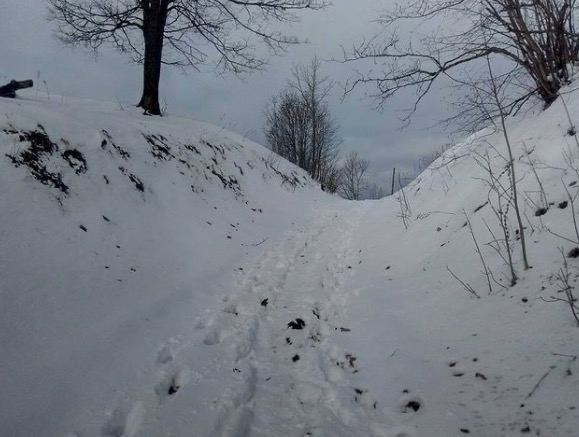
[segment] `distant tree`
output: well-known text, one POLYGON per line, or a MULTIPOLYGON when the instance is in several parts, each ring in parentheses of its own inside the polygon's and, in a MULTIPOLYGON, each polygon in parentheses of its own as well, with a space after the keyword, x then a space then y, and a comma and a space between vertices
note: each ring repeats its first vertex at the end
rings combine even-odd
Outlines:
POLYGON ((365 189, 365 174, 369 166, 369 162, 360 158, 359 154, 356 152, 351 152, 347 157, 342 169, 342 183, 340 189, 342 196, 350 200, 360 200, 365 189))
POLYGON ((336 161, 340 142, 337 125, 331 117, 327 101, 327 97, 331 87, 328 78, 320 75, 320 62, 315 58, 309 65, 295 67, 292 72, 292 78, 286 87, 278 96, 274 97, 266 112, 265 133, 269 146, 272 150, 308 172, 313 178, 328 187, 337 187, 336 161))
POLYGON ((321 177, 327 166, 334 161, 337 154, 337 148, 340 141, 337 134, 337 124, 332 120, 327 103, 327 97, 331 91, 332 85, 328 77, 321 75, 321 62, 315 57, 308 65, 298 65, 293 70, 293 77, 290 83, 290 88, 297 91, 308 111, 310 126, 310 153, 311 157, 310 172, 314 178, 323 182, 321 177))
POLYGON ((265 1, 243 0, 48 0, 52 19, 58 24, 58 33, 64 42, 77 45, 82 45, 95 50, 108 43, 131 56, 133 61, 143 65, 143 92, 139 105, 149 114, 160 115, 159 94, 159 84, 162 64, 194 67, 209 62, 211 52, 215 55, 215 64, 224 70, 239 73, 263 68, 265 61, 257 54, 249 39, 253 36, 275 51, 283 50, 284 46, 298 42, 295 38, 285 36, 267 26, 271 22, 283 22, 295 19, 294 11, 308 9, 319 9, 325 6, 324 0, 269 0, 265 1))
POLYGON ((311 125, 308 110, 300 95, 294 90, 286 89, 278 96, 272 100, 272 103, 266 115, 266 138, 272 151, 309 172, 311 165, 312 157, 310 151, 310 139, 311 125))
POLYGON ((365 198, 370 199, 380 199, 386 196, 386 192, 385 188, 374 183, 375 184, 370 185, 366 191, 365 198))

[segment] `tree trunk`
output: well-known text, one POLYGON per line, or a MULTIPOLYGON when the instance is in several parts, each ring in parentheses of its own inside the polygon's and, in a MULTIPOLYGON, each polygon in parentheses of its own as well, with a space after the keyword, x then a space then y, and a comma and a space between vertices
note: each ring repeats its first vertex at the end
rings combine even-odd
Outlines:
POLYGON ((155 115, 161 115, 161 111, 159 103, 159 86, 161 71, 162 55, 164 32, 166 21, 168 4, 167 0, 143 1, 143 26, 142 28, 145 48, 144 52, 143 73, 143 91, 141 99, 137 106, 143 108, 146 114, 155 115))

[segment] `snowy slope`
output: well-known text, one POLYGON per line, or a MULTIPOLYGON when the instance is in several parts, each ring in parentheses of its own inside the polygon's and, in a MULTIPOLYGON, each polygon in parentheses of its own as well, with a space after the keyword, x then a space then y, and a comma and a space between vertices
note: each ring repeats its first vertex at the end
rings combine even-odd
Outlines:
POLYGON ((123 409, 126 393, 154 392, 155 386, 172 371, 168 350, 188 336, 205 317, 205 312, 228 293, 229 279, 240 266, 240 259, 258 253, 297 219, 302 223, 323 193, 306 175, 286 162, 272 160, 264 148, 217 128, 179 117, 151 118, 131 109, 124 110, 91 102, 67 104, 44 101, 1 99, 0 199, 1 386, 0 435, 60 435, 77 429, 94 436, 106 429, 106 410, 123 409), (166 345, 160 364, 156 354, 166 345))
MULTIPOLYGON (((577 245, 570 206, 558 207, 579 185, 579 176, 572 168, 579 154, 560 100, 547 110, 509 120, 532 269, 523 271, 518 240, 512 244, 519 282, 508 288, 508 270, 500 256, 486 244, 500 229, 490 206, 485 172, 474 160, 488 152, 498 175, 504 168, 505 145, 501 133, 482 132, 449 150, 402 193, 379 201, 349 202, 326 195, 299 170, 235 134, 179 117, 149 118, 132 111, 86 102, 63 104, 32 99, 1 100, 0 227, 1 436, 369 436, 574 436, 579 425, 579 384, 577 362, 579 331, 567 306, 540 300, 560 295, 554 275, 563 264, 559 246, 566 253, 577 245), (494 279, 491 296, 464 216, 466 212, 494 279), (529 160, 533 160, 550 205, 544 215, 534 216, 542 200, 529 160), (447 270, 447 266, 481 296, 470 296, 447 270), (399 199, 403 194, 409 204, 407 227, 402 223, 399 199)), ((579 118, 579 96, 566 96, 570 114, 579 118)), ((568 259, 573 284, 579 272, 577 259, 568 259)), ((513 215, 508 224, 511 235, 516 235, 513 215)))
MULTIPOLYGON (((487 223, 496 236, 501 235, 498 220, 487 202, 490 196, 496 208, 496 196, 489 194, 488 174, 477 162, 488 151, 495 173, 508 188, 508 175, 505 170, 507 151, 502 132, 483 131, 447 152, 404 191, 410 208, 407 231, 403 225, 399 200, 403 193, 372 206, 364 220, 364 231, 352 246, 360 251, 354 277, 346 285, 356 296, 346 312, 353 332, 344 343, 346 350, 359 357, 360 369, 354 383, 366 391, 370 403, 379 407, 371 415, 401 431, 377 435, 414 436, 515 436, 519 435, 578 436, 579 380, 578 374, 579 332, 569 307, 560 302, 547 303, 542 300, 562 296, 561 285, 553 276, 564 266, 560 250, 566 254, 577 245, 566 187, 574 198, 577 194, 579 150, 574 138, 568 135, 569 123, 561 99, 548 109, 509 120, 508 129, 513 147, 531 269, 523 269, 514 213, 511 209, 508 227, 513 240, 515 264, 519 280, 515 287, 500 287, 509 285, 509 271, 503 259, 487 244, 495 239, 486 228, 487 223), (482 265, 467 225, 466 212, 486 261, 495 279, 491 297, 482 265), (529 163, 533 163, 550 205, 545 215, 535 215, 543 205, 540 186, 529 163), (476 300, 447 272, 447 266, 482 297, 476 300), (422 405, 416 413, 407 407, 413 399, 422 405), (551 231, 569 239, 558 238, 551 231)), ((573 121, 579 121, 579 101, 576 93, 564 95, 573 121)), ((578 260, 567 258, 573 287, 579 275, 578 260)))

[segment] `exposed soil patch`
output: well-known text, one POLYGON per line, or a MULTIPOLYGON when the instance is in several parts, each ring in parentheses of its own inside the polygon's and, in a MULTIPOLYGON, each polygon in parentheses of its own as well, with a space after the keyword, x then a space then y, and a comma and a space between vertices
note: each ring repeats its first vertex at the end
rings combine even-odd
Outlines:
POLYGON ((113 140, 111 136, 106 130, 102 130, 102 134, 106 138, 102 140, 101 144, 101 148, 105 151, 110 143, 112 147, 122 159, 127 160, 130 158, 130 153, 125 150, 120 146, 117 145, 113 140))
POLYGON ((223 185, 223 189, 229 189, 239 194, 241 193, 241 189, 238 180, 233 176, 226 176, 219 171, 220 170, 213 167, 211 169, 211 173, 219 179, 223 185))
POLYGON ((134 184, 136 189, 139 191, 144 192, 145 188, 143 182, 135 175, 129 172, 123 167, 119 167, 119 169, 123 175, 127 175, 130 181, 134 184))
POLYGON ((171 153, 171 148, 167 143, 167 139, 162 135, 158 135, 152 134, 148 135, 143 133, 143 136, 148 143, 151 147, 151 152, 153 156, 159 160, 168 161, 176 157, 171 153))
POLYGON ((296 321, 290 321, 288 324, 288 328, 294 329, 295 330, 299 330, 303 329, 306 325, 306 324, 303 319, 299 318, 298 318, 294 320, 296 321))
POLYGON ((38 125, 38 129, 30 131, 20 131, 13 129, 4 129, 4 133, 12 135, 18 135, 18 140, 26 146, 18 153, 14 155, 6 154, 6 155, 16 167, 25 166, 32 176, 41 183, 56 188, 66 194, 70 188, 63 182, 61 173, 56 171, 51 171, 47 168, 48 160, 54 153, 58 151, 58 145, 51 140, 42 126, 38 125))
POLYGON ((415 400, 411 400, 404 406, 405 412, 410 410, 415 412, 419 411, 421 407, 421 403, 419 401, 415 400))
POLYGON ((74 149, 70 149, 63 152, 62 155, 63 159, 69 164, 71 168, 73 168, 76 174, 79 175, 86 172, 88 168, 86 160, 80 151, 74 149))

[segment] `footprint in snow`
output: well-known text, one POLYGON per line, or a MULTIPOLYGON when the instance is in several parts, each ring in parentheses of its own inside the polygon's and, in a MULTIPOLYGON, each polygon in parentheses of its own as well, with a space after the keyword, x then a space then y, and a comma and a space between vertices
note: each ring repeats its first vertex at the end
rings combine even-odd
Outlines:
POLYGON ((239 315, 236 304, 232 303, 228 305, 223 309, 223 312, 237 316, 238 315, 239 315))
POLYGON ((206 335, 203 341, 204 345, 212 346, 220 343, 222 338, 221 337, 221 331, 215 328, 212 328, 206 335))
POLYGON ((186 368, 178 368, 165 373, 164 377, 162 379, 155 388, 155 392, 161 402, 168 397, 175 395, 189 380, 190 371, 186 368))
POLYGON ((174 360, 176 353, 176 351, 181 341, 177 338, 170 338, 166 344, 162 346, 157 355, 157 364, 163 365, 168 363, 174 360))
POLYGON ((383 435, 386 437, 417 437, 417 433, 415 429, 414 429, 409 426, 397 426, 393 428, 392 428, 385 433, 387 434, 380 434, 376 433, 376 435, 383 435))
POLYGON ((121 405, 111 413, 109 419, 104 426, 102 430, 102 435, 105 437, 134 437, 139 431, 145 415, 145 409, 142 403, 138 402, 131 405, 121 405))
POLYGON ((204 319, 199 319, 195 325, 195 329, 199 330, 203 330, 204 329, 210 324, 208 320, 204 319))
POLYGON ((448 366, 451 370, 451 374, 455 377, 462 377, 466 373, 465 369, 461 366, 459 365, 458 361, 454 360, 452 360, 448 362, 448 366))

